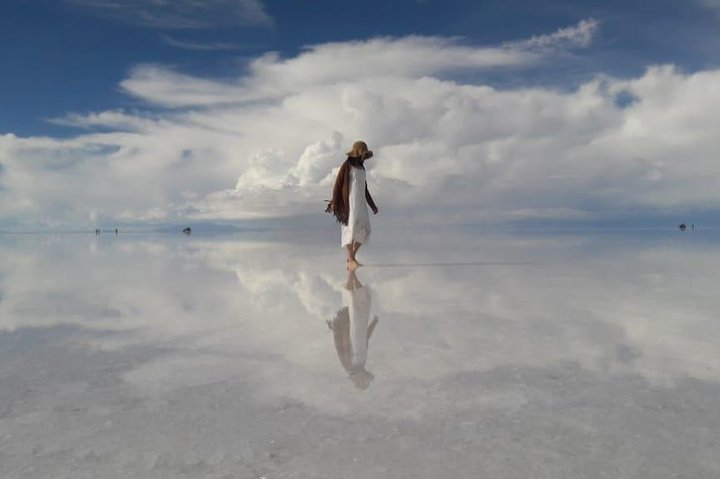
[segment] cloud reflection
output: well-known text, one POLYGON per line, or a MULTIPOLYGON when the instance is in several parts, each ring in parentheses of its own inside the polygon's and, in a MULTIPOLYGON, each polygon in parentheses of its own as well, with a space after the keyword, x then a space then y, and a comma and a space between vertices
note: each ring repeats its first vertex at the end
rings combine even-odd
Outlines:
MULTIPOLYGON (((359 405, 347 396, 354 390, 338 379, 338 362, 356 386, 367 388, 380 414, 417 416, 441 406, 439 401, 412 399, 419 392, 443 395, 434 385, 458 375, 510 368, 542 367, 558 371, 572 364, 589 373, 612 377, 639 376, 656 385, 671 387, 682 378, 720 382, 720 361, 715 351, 720 328, 714 318, 720 302, 715 292, 720 282, 720 262, 713 246, 693 247, 671 243, 593 243, 589 255, 587 239, 444 236, 441 243, 432 238, 418 240, 409 251, 390 238, 369 252, 368 264, 424 265, 430 266, 365 267, 356 277, 347 278, 341 253, 315 240, 288 243, 229 239, 77 238, 0 244, 3 261, 0 274, 0 333, 69 325, 86 333, 71 343, 99 351, 128 351, 134 348, 159 348, 164 352, 138 363, 122 377, 140 391, 159 394, 241 378, 255 385, 254 394, 264 401, 286 398, 340 413, 359 405), (381 336, 373 335, 376 316, 387 318, 381 336), (366 367, 368 345, 372 344, 371 367, 366 367)), ((468 401, 490 401, 492 396, 472 397, 468 401)), ((522 404, 519 395, 509 403, 522 404)))

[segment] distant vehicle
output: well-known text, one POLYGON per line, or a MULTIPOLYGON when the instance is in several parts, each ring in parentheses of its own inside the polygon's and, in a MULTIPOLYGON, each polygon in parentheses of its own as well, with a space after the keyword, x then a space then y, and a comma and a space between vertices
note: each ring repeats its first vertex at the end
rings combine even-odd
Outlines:
POLYGON ((687 226, 685 223, 681 223, 678 227, 679 230, 684 231, 686 230, 687 226))
POLYGON ((191 229, 190 227, 186 227, 182 232, 187 235, 190 235, 191 233, 191 229))

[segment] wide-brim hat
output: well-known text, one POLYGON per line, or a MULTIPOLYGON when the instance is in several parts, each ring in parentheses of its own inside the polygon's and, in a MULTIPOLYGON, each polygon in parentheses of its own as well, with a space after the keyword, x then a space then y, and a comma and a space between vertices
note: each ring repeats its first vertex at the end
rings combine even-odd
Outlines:
POLYGON ((346 153, 350 157, 359 157, 364 156, 365 158, 369 158, 373 156, 373 151, 369 150, 367 144, 363 141, 356 141, 353 145, 351 150, 346 153))

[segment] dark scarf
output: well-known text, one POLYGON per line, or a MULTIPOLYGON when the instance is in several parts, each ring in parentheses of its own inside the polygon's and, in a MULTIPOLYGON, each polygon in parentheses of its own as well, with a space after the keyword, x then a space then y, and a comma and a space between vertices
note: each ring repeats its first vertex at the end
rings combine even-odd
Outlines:
MULTIPOLYGON (((332 200, 329 201, 325 211, 333 214, 338 222, 344 225, 348 225, 349 209, 350 175, 351 167, 356 167, 364 170, 364 159, 357 157, 349 157, 342 165, 338 173, 333 190, 332 200)), ((371 196, 366 183, 365 192, 366 201, 374 212, 378 210, 371 196)))

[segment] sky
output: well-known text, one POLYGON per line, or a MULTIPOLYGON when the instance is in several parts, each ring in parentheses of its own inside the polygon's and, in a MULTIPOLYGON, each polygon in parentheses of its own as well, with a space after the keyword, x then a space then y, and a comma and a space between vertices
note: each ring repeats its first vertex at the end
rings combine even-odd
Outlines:
POLYGON ((719 170, 715 155, 720 148, 720 2, 716 0, 659 1, 397 0, 354 2, 345 1, 193 0, 11 0, 2 3, 0 32, 0 230, 53 229, 164 223, 219 222, 311 217, 321 223, 332 219, 317 214, 331 190, 336 170, 353 140, 364 139, 376 153, 368 168, 370 188, 385 218, 429 224, 479 224, 519 221, 567 221, 608 222, 639 218, 720 219, 719 170))

